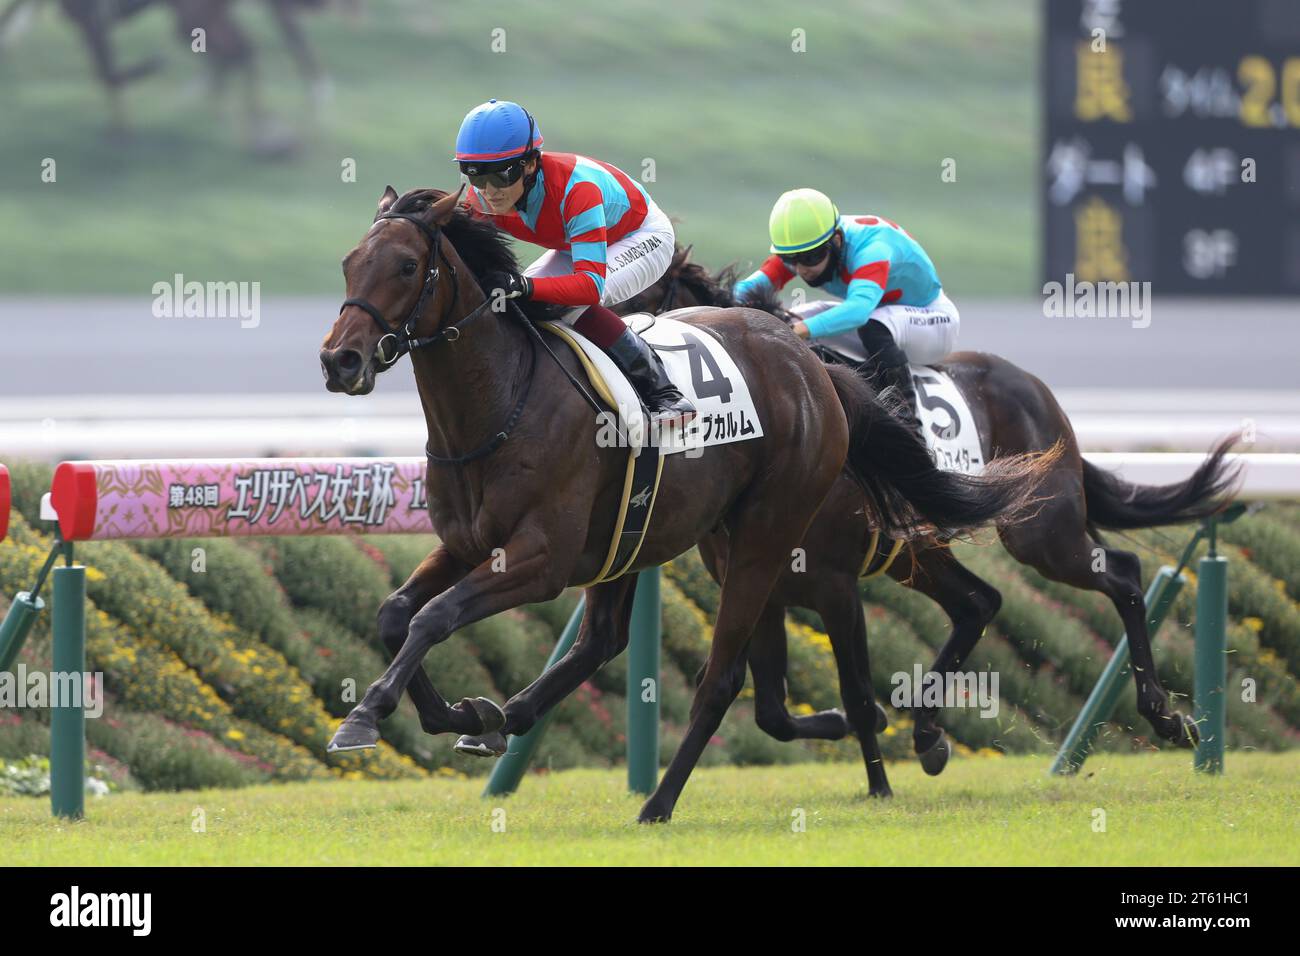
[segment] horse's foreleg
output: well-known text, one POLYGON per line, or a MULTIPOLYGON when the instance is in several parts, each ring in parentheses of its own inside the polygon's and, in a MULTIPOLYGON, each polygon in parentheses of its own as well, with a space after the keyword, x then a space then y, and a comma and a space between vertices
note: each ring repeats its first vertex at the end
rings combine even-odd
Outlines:
MULTIPOLYGON (((369 687, 363 698, 341 725, 330 742, 330 750, 357 749, 375 746, 379 738, 378 722, 393 713, 401 694, 412 681, 427 651, 459 628, 522 604, 549 600, 561 593, 568 571, 557 569, 543 534, 529 533, 510 540, 500 555, 482 563, 451 588, 429 601, 412 619, 407 637, 384 674, 369 687)), ((483 698, 466 699, 442 712, 445 703, 430 684, 428 688, 436 699, 432 702, 447 718, 448 729, 467 734, 481 734, 499 730, 505 718, 497 705, 483 698)))
MULTIPOLYGON (((440 546, 421 562, 403 585, 387 598, 380 607, 377 618, 379 635, 392 660, 406 642, 413 618, 430 600, 453 586, 470 572, 470 567, 454 558, 446 548, 440 546)), ((426 733, 437 734, 451 729, 450 707, 437 691, 423 667, 417 667, 407 691, 418 712, 420 723, 426 733)))

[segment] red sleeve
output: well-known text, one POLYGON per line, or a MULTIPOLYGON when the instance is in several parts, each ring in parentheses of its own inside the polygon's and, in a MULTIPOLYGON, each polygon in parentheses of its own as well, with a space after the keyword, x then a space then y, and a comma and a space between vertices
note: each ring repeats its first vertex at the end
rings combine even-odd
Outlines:
POLYGON ((602 296, 606 269, 605 253, 607 236, 603 212, 603 197, 596 184, 584 182, 575 185, 565 197, 561 211, 575 271, 573 275, 533 278, 533 298, 539 301, 575 306, 599 304, 602 296))
POLYGON ((593 278, 588 272, 577 272, 570 275, 531 278, 533 289, 531 298, 538 301, 574 306, 594 305, 599 303, 600 297, 593 278))
POLYGON ((781 290, 796 274, 781 259, 778 255, 773 254, 764 261, 759 270, 769 279, 775 290, 781 290))

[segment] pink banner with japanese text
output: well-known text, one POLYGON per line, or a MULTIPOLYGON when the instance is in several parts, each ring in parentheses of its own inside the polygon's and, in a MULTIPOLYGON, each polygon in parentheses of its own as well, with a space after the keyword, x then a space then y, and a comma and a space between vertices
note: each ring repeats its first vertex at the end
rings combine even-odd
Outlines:
POLYGON ((425 458, 343 458, 339 459, 261 459, 127 460, 62 462, 56 470, 50 497, 65 540, 142 538, 380 533, 432 533, 426 502, 425 458))

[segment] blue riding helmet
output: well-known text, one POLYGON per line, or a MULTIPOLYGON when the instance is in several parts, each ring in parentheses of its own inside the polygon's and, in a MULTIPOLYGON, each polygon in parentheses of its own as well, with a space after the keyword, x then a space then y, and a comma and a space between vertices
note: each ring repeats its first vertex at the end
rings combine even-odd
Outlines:
POLYGON ((462 123, 456 140, 455 161, 462 163, 476 163, 495 164, 520 157, 542 145, 544 138, 530 113, 514 102, 493 99, 470 110, 462 123))

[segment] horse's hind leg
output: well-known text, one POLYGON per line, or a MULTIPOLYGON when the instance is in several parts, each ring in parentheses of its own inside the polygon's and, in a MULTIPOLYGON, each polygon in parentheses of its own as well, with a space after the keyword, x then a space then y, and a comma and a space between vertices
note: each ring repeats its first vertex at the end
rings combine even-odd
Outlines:
POLYGON ((455 744, 458 752, 481 756, 498 756, 506 751, 506 735, 521 735, 529 731, 539 719, 587 680, 605 663, 620 653, 627 646, 637 575, 626 575, 613 581, 591 587, 586 590, 586 606, 577 637, 571 648, 551 667, 504 704, 505 722, 499 733, 484 737, 465 736, 455 744))
POLYGON ((752 635, 748 652, 749 666, 754 678, 755 720, 760 729, 777 740, 814 739, 839 740, 849 733, 849 724, 843 711, 829 710, 813 714, 796 716, 790 714, 786 706, 787 638, 785 630, 785 607, 776 601, 770 601, 759 618, 752 635))
POLYGON ((834 651, 842 699, 848 721, 858 738, 868 778, 870 797, 892 797, 877 737, 884 725, 880 718, 883 714, 875 698, 870 671, 866 621, 855 577, 838 576, 821 582, 817 609, 823 620, 834 651))
POLYGON ((1183 746, 1194 746, 1199 738, 1192 718, 1170 708, 1168 696, 1157 675, 1146 622, 1147 612, 1141 581, 1140 561, 1134 553, 1102 546, 1087 531, 1081 486, 1075 488, 1073 494, 1045 491, 1048 501, 1033 519, 1022 524, 999 529, 1008 551, 1020 562, 1032 566, 1049 579, 1108 596, 1122 619, 1132 656, 1133 673, 1137 689, 1137 709, 1161 738, 1183 746))
MULTIPOLYGON (((898 561, 890 570, 889 574, 901 583, 928 596, 941 606, 952 623, 952 631, 930 667, 931 673, 948 674, 960 668, 1000 608, 1002 600, 998 591, 959 562, 945 543, 928 547, 919 547, 912 552, 911 561, 898 561)), ((914 726, 914 748, 926 773, 934 776, 942 772, 952 751, 942 729, 937 726, 938 709, 919 705, 913 708, 914 726)))
POLYGON ((689 729, 654 793, 641 809, 640 822, 667 821, 694 766, 738 692, 732 670, 744 652, 782 569, 801 539, 834 475, 828 475, 819 495, 814 478, 806 477, 800 502, 790 502, 789 476, 772 472, 761 486, 751 487, 732 527, 727 565, 710 653, 692 704, 689 729), (813 502, 801 515, 795 504, 813 502))

